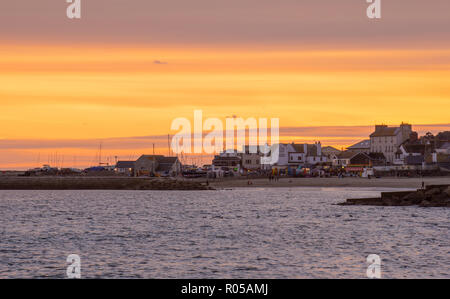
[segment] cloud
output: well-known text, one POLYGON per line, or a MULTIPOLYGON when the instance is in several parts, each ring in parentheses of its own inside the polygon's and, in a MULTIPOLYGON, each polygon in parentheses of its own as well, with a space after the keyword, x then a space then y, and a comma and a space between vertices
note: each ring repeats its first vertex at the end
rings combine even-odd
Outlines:
POLYGON ((367 2, 362 0, 347 0, 343 1, 329 0, 287 0, 283 1, 263 0, 228 0, 175 0, 169 1, 147 0, 119 1, 102 0, 84 2, 82 20, 75 22, 67 19, 65 12, 67 5, 64 1, 42 0, 37 1, 3 1, 0 13, 0 39, 73 42, 114 42, 147 43, 202 44, 251 43, 272 45, 273 43, 320 44, 338 46, 346 46, 350 44, 389 46, 393 44, 414 44, 421 48, 431 43, 448 43, 450 31, 448 12, 450 8, 450 2, 446 0, 420 1, 400 0, 383 2, 381 22, 372 22, 366 17, 367 2))
MULTIPOLYGON (((46 163, 61 167, 85 167, 98 164, 99 146, 102 143, 102 162, 114 163, 115 159, 124 160, 131 160, 136 159, 142 154, 151 154, 153 150, 153 144, 155 144, 155 154, 168 155, 167 140, 167 135, 154 135, 152 136, 143 136, 97 139, 82 139, 70 140, 58 139, 48 140, 26 139, 0 139, 0 169, 26 169, 39 166, 46 163)), ((280 128, 280 142, 311 143, 315 141, 321 141, 324 146, 330 145, 339 148, 343 148, 367 138, 373 130, 373 126, 328 126, 324 127, 288 127, 280 128)), ((436 125, 414 125, 413 129, 423 135, 427 132, 437 133, 450 130, 450 124, 440 124, 436 125)), ((210 163, 212 156, 206 155, 201 155, 201 163, 210 163)), ((190 157, 193 155, 184 155, 190 157)))
MULTIPOLYGON (((110 138, 96 139, 49 139, 45 140, 29 139, 0 139, 0 150, 22 150, 45 149, 87 149, 96 150, 101 143, 103 147, 111 150, 150 149, 154 143, 156 148, 167 148, 167 135, 151 135, 149 136, 141 136, 110 138)), ((329 143, 342 144, 350 144, 367 138, 373 132, 374 126, 316 126, 312 127, 280 127, 280 137, 288 141, 305 141, 315 139, 319 141, 325 140, 329 143)), ((435 125, 413 125, 413 129, 421 135, 431 132, 435 134, 442 131, 450 131, 450 124, 437 124, 435 125)), ((208 133, 204 131, 204 136, 208 133)))
POLYGON ((152 63, 159 65, 166 65, 169 63, 167 62, 163 62, 159 60, 156 60, 152 63))

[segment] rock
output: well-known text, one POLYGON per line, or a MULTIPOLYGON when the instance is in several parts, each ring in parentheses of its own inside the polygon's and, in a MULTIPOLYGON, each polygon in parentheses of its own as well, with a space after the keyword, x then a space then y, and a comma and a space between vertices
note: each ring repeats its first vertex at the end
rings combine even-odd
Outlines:
POLYGON ((389 198, 385 198, 383 199, 382 200, 383 206, 395 206, 399 204, 399 201, 395 200, 397 199, 389 198))
POLYGON ((450 186, 446 185, 447 186, 435 186, 426 191, 420 190, 412 192, 383 192, 381 198, 350 199, 348 199, 346 203, 340 205, 361 205, 384 206, 407 206, 418 205, 421 207, 450 207, 450 186))
POLYGON ((435 204, 434 206, 437 207, 450 207, 450 200, 448 199, 441 201, 440 202, 435 204))
POLYGON ((424 200, 426 199, 425 193, 422 191, 417 191, 419 192, 415 192, 408 195, 403 198, 403 201, 411 202, 411 204, 419 204, 424 200))
POLYGON ((432 188, 434 189, 427 190, 425 193, 425 194, 427 197, 436 195, 441 193, 441 190, 438 188, 432 188))
POLYGON ((363 199, 348 199, 345 204, 346 205, 370 205, 379 206, 383 205, 382 199, 380 198, 365 198, 363 199))
POLYGON ((450 198, 450 187, 448 187, 442 192, 445 193, 447 196, 448 197, 450 198))
POLYGON ((441 202, 447 199, 447 194, 443 193, 439 193, 439 194, 434 195, 431 197, 431 201, 434 202, 441 202))
POLYGON ((431 202, 427 201, 429 200, 424 200, 418 205, 421 207, 430 207, 432 206, 431 202))

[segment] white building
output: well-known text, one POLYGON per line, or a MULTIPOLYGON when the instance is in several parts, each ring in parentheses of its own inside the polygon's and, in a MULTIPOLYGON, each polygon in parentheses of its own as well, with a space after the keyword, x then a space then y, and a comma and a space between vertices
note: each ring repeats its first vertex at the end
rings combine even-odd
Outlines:
POLYGON ((291 166, 313 166, 322 163, 328 162, 328 157, 322 153, 322 147, 320 142, 313 144, 279 144, 279 158, 278 162, 273 166, 280 168, 285 168, 291 166))
POLYGON ((359 153, 357 152, 355 152, 348 150, 336 155, 336 156, 332 161, 332 165, 336 167, 347 167, 349 164, 350 166, 350 160, 359 153))
POLYGON ((393 164, 395 159, 395 155, 401 145, 407 140, 408 140, 412 132, 412 126, 409 124, 402 124, 398 127, 389 127, 385 125, 376 125, 375 132, 370 135, 370 152, 375 153, 383 153, 386 158, 387 163, 393 164))
POLYGON ((405 165, 415 165, 422 164, 425 159, 424 159, 426 152, 427 146, 424 144, 402 144, 399 148, 395 154, 394 164, 402 166, 405 165))

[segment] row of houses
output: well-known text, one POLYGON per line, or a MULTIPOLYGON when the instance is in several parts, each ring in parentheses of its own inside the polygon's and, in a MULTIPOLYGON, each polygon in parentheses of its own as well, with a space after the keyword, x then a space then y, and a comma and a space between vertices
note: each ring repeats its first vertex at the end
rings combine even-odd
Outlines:
MULTIPOLYGON (((310 144, 285 143, 273 145, 278 147, 279 155, 278 161, 273 164, 262 164, 263 155, 258 148, 254 149, 246 145, 242 151, 226 151, 214 157, 210 170, 214 171, 227 170, 242 174, 251 171, 266 171, 271 170, 287 173, 304 169, 337 169, 341 171, 362 173, 367 168, 415 170, 438 169, 450 171, 450 132, 443 132, 435 136, 429 133, 419 138, 418 134, 412 130, 411 124, 402 124, 397 127, 389 127, 385 125, 377 125, 369 138, 361 141, 344 150, 340 150, 330 146, 322 146, 321 141, 310 144)), ((116 172, 132 176, 174 176, 182 173, 182 165, 177 157, 167 157, 160 155, 143 155, 135 161, 119 161, 116 166, 116 172)))
POLYGON ((279 154, 279 159, 277 163, 270 165, 265 165, 261 163, 262 154, 258 152, 251 154, 247 146, 241 153, 235 152, 225 152, 216 156, 213 161, 213 168, 221 168, 226 167, 243 171, 276 169, 278 171, 287 171, 291 169, 302 169, 325 168, 343 169, 348 172, 362 172, 368 168, 377 168, 387 170, 422 170, 433 169, 450 170, 450 132, 443 132, 435 136, 429 133, 419 138, 418 134, 412 130, 412 125, 403 123, 397 127, 389 127, 385 125, 377 125, 369 138, 361 141, 342 151, 330 146, 323 147, 320 141, 313 144, 278 144, 279 154))
MULTIPOLYGON (((341 152, 331 147, 322 148, 320 141, 313 144, 297 144, 293 143, 287 144, 279 144, 272 146, 272 150, 275 146, 278 147, 279 157, 278 161, 273 164, 262 164, 262 159, 265 155, 261 153, 258 149, 251 151, 249 146, 247 146, 241 151, 227 151, 215 156, 212 162, 212 170, 214 171, 225 168, 234 170, 236 172, 244 173, 248 171, 256 171, 260 170, 265 171, 275 169, 278 171, 286 171, 290 168, 296 169, 301 168, 323 166, 330 163, 330 153, 336 153, 341 152)), ((266 154, 270 155, 271 153, 266 154)))
POLYGON ((369 162, 369 166, 383 168, 386 170, 442 170, 447 171, 450 167, 450 132, 442 132, 435 136, 429 133, 419 138, 418 133, 413 131, 411 124, 402 124, 398 127, 389 127, 385 125, 377 125, 374 132, 370 135, 370 139, 364 140, 348 148, 344 151, 336 155, 333 165, 347 167, 363 166, 367 164, 359 164, 359 160, 364 156, 366 162, 369 162))

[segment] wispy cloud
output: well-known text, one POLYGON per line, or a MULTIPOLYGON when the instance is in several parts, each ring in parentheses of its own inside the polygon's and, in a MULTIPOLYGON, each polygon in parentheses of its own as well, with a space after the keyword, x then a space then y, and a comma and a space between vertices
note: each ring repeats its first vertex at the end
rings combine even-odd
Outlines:
MULTIPOLYGON (((5 150, 23 150, 46 149, 84 149, 97 150, 101 144, 104 149, 115 150, 129 150, 148 149, 152 148, 154 143, 156 148, 167 149, 168 135, 151 135, 147 136, 138 136, 111 138, 93 139, 46 139, 42 140, 34 139, 0 139, 0 149, 5 150)), ((315 140, 324 142, 330 145, 348 145, 361 139, 366 139, 373 131, 373 126, 316 126, 314 127, 284 127, 280 128, 280 136, 284 142, 299 141, 299 140, 308 141, 315 140)), ((450 124, 428 124, 423 125, 414 125, 413 129, 422 135, 428 132, 436 133, 450 130, 450 124)), ((208 133, 204 131, 204 136, 208 133)))
MULTIPOLYGON (((143 154, 152 154, 154 149, 156 154, 169 154, 167 135, 142 136, 95 139, 49 139, 45 140, 29 139, 0 139, 0 169, 25 169, 39 166, 45 163, 49 163, 61 167, 85 167, 97 164, 100 145, 102 145, 102 162, 114 163, 115 159, 132 160, 143 154)), ((310 143, 316 141, 321 141, 323 145, 330 145, 341 149, 367 138, 373 130, 373 126, 329 126, 323 127, 318 126, 314 127, 286 127, 280 128, 280 141, 285 142, 310 143)), ((435 133, 450 130, 450 124, 425 125, 416 125, 412 127, 422 135, 429 132, 435 133)), ((204 155, 194 158, 202 163, 209 163, 212 156, 204 155)))

